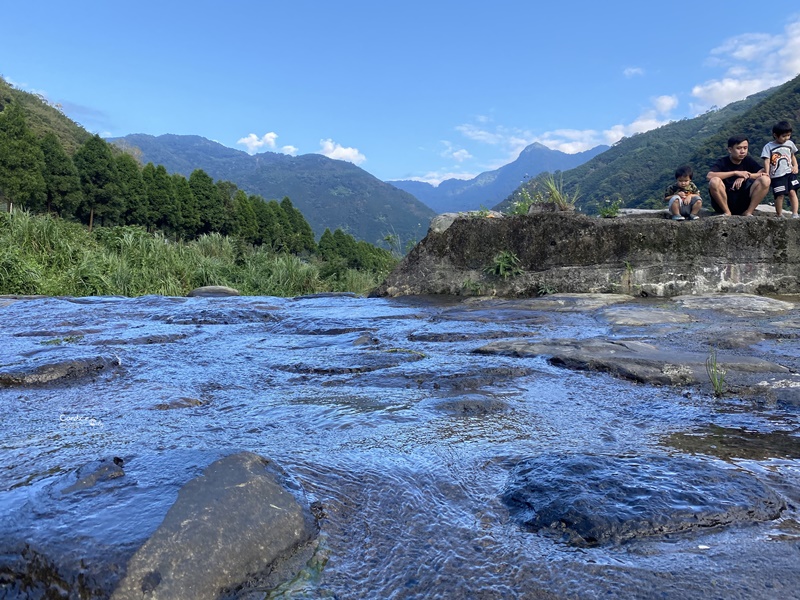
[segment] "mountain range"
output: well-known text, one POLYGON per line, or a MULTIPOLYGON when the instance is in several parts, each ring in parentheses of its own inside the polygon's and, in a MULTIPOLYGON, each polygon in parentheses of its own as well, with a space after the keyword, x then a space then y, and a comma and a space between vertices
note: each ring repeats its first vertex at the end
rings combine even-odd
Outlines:
POLYGON ((608 146, 601 145, 581 153, 569 154, 549 148, 539 143, 533 143, 525 148, 516 160, 495 170, 485 172, 469 180, 448 179, 435 186, 428 183, 412 180, 393 180, 388 182, 410 193, 438 213, 477 210, 482 206, 491 207, 502 201, 523 182, 544 172, 552 172, 568 170, 582 164, 608 149, 608 146))
POLYGON ((338 228, 360 239, 376 244, 381 243, 386 236, 395 236, 400 245, 423 238, 434 212, 410 194, 378 179, 353 164, 316 154, 293 156, 271 152, 252 155, 195 135, 160 135, 133 134, 120 138, 113 138, 109 141, 135 154, 141 162, 162 165, 171 173, 179 173, 187 177, 196 169, 201 169, 214 179, 230 181, 249 194, 256 194, 267 200, 289 197, 294 205, 305 217, 318 238, 327 227, 332 231, 338 228))
POLYGON ((326 229, 340 228, 371 243, 379 243, 388 235, 396 236, 401 244, 421 239, 426 233, 429 221, 435 214, 479 209, 499 203, 525 179, 543 172, 571 169, 609 148, 603 145, 579 154, 567 154, 536 143, 526 147, 516 160, 496 170, 485 172, 470 180, 449 179, 435 187, 428 183, 407 180, 383 182, 351 163, 330 159, 318 154, 296 156, 267 152, 251 155, 198 136, 133 134, 120 138, 110 138, 111 142, 134 153, 141 162, 162 165, 170 172, 189 176, 194 169, 200 168, 214 178, 231 181, 246 192, 277 200, 287 195, 306 218, 317 236, 326 229))

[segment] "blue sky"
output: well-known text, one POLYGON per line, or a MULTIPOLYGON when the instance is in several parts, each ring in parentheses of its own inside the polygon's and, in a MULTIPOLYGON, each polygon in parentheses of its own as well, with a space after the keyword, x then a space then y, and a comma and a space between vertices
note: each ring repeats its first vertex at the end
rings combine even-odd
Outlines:
POLYGON ((535 142, 572 153, 733 102, 755 92, 785 82, 800 73, 800 9, 793 2, 765 5, 749 2, 604 2, 576 0, 569 2, 438 0, 312 0, 150 1, 0 1, 0 75, 20 89, 40 94, 90 131, 109 137, 134 133, 199 135, 247 152, 319 153, 353 162, 382 180, 413 179, 437 182, 450 177, 468 178, 511 162, 526 145, 535 142))

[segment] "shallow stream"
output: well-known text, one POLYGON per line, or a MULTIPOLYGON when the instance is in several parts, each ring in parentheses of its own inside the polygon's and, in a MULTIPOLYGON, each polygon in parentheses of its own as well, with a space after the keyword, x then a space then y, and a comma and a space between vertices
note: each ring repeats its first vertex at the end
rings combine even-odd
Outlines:
MULTIPOLYGON (((321 507, 320 533, 309 561, 296 578, 270 593, 281 598, 677 598, 800 598, 800 408, 733 396, 715 399, 708 386, 657 387, 551 365, 545 357, 485 356, 472 351, 495 339, 624 338, 660 343, 681 338, 687 348, 696 349, 708 331, 734 329, 742 319, 691 309, 692 323, 616 328, 595 309, 560 312, 523 302, 398 299, 393 300, 322 296, 303 298, 124 298, 0 300, 0 364, 5 370, 32 362, 102 355, 114 365, 98 376, 55 385, 0 387, 0 514, 18 507, 54 478, 100 457, 123 457, 128 475, 172 503, 178 491, 157 484, 162 457, 247 450, 272 458, 299 481, 311 501, 321 507), (777 520, 581 547, 524 529, 502 500, 514 466, 524 459, 573 454, 608 457, 688 457, 750 473, 786 499, 787 507, 777 520)), ((757 344, 757 353, 797 370, 798 339, 771 339, 757 344)), ((124 505, 90 516, 86 531, 111 529, 126 515, 124 505)), ((669 301, 640 301, 637 308, 669 308, 669 301)), ((250 589, 242 597, 266 597, 269 592, 250 589)))

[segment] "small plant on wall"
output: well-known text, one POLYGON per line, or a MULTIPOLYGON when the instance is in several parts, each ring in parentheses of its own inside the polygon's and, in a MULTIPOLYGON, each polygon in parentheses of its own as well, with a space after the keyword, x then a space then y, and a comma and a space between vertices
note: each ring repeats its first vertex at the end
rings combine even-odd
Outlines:
POLYGON ((613 218, 618 216, 623 203, 621 198, 617 198, 612 202, 610 199, 606 199, 604 203, 598 208, 598 216, 605 218, 613 218))
POLYGON ((522 271, 519 258, 513 252, 507 251, 503 251, 494 256, 492 263, 483 270, 488 273, 505 279, 519 275, 522 271))

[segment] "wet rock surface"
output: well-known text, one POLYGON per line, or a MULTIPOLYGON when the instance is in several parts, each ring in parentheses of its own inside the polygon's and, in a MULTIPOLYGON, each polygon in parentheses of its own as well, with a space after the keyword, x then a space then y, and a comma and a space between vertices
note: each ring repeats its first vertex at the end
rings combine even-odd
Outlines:
POLYGON ((0 372, 14 382, 0 385, 0 598, 120 597, 321 598, 655 598, 708 600, 710 579, 717 597, 746 600, 793 596, 800 587, 800 353, 797 297, 707 296, 662 299, 615 295, 550 294, 536 299, 409 297, 388 300, 329 294, 295 299, 239 297, 35 298, 9 300, 0 313, 0 372), (49 378, 43 366, 86 360, 85 370, 49 378), (713 354, 725 387, 716 395, 706 368, 713 354))
POLYGON ((202 470, 203 463, 216 455, 205 452, 195 456, 115 457, 93 461, 55 479, 26 497, 18 496, 0 520, 0 590, 5 598, 95 597, 138 598, 142 597, 179 599, 216 598, 221 590, 258 581, 316 535, 316 523, 301 487, 273 462, 251 453, 237 453, 217 459, 202 470))
POLYGON ((687 532, 777 519, 785 508, 784 500, 753 476, 692 460, 671 457, 647 456, 633 458, 578 455, 568 456, 545 455, 521 463, 514 467, 504 499, 514 516, 528 531, 552 535, 571 545, 584 546, 623 542, 634 538, 687 532))
POLYGON ((250 453, 240 453, 223 458, 210 465, 201 476, 187 483, 157 529, 128 562, 126 574, 111 596, 114 600, 139 599, 144 591, 152 598, 197 600, 217 598, 220 591, 233 589, 266 572, 280 559, 301 545, 311 540, 316 533, 316 524, 308 506, 298 502, 300 486, 287 480, 286 474, 269 461, 250 453))

